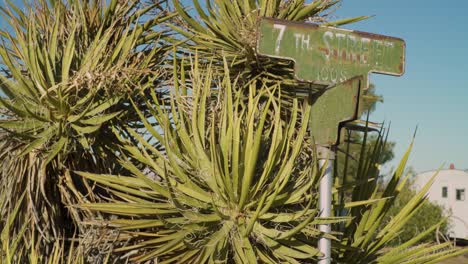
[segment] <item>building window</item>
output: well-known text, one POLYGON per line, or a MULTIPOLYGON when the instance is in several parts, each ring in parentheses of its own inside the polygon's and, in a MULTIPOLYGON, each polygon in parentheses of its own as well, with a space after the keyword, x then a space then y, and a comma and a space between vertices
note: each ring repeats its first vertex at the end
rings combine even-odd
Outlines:
POLYGON ((459 201, 464 201, 465 199, 465 189, 456 189, 456 200, 459 201))
POLYGON ((443 198, 447 198, 448 196, 448 188, 446 187, 442 187, 442 196, 443 198))

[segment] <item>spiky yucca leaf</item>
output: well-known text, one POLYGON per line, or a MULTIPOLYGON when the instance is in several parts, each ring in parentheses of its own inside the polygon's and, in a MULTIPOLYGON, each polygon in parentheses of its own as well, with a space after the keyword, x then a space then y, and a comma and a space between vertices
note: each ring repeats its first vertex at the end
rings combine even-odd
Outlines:
POLYGON ((112 0, 108 5, 93 1, 89 2, 75 1, 68 3, 60 1, 39 1, 29 6, 29 12, 23 12, 12 4, 2 9, 2 15, 9 19, 12 30, 6 28, 1 31, 3 43, 0 47, 0 56, 5 74, 0 75, 1 89, 5 96, 0 98, 0 105, 5 116, 0 121, 0 127, 26 142, 22 155, 34 150, 44 153, 47 163, 61 152, 72 152, 81 149, 90 149, 94 143, 102 143, 94 139, 105 131, 101 128, 110 121, 124 114, 125 106, 119 104, 128 94, 141 92, 161 75, 159 64, 165 47, 156 44, 164 33, 148 30, 169 18, 165 13, 144 22, 144 14, 159 7, 156 5, 142 7, 137 1, 128 1, 123 5, 112 0))
MULTIPOLYGON (((382 221, 407 181, 409 176, 404 176, 405 167, 409 157, 413 143, 409 147, 389 181, 383 189, 378 183, 379 171, 378 164, 379 156, 386 144, 386 139, 381 130, 374 147, 371 151, 366 151, 367 137, 369 133, 365 132, 362 144, 361 157, 355 182, 341 188, 352 188, 353 192, 350 198, 356 206, 351 207, 347 215, 353 219, 339 228, 343 235, 340 242, 335 244, 333 250, 334 258, 337 263, 380 263, 384 264, 403 263, 432 263, 468 252, 453 247, 450 242, 439 244, 426 244, 420 245, 420 241, 429 233, 434 233, 439 224, 437 224, 408 241, 402 241, 401 245, 390 249, 387 244, 401 233, 405 225, 427 200, 425 196, 436 175, 413 197, 392 220, 384 224, 382 221)), ((347 206, 337 203, 337 211, 347 206)))
MULTIPOLYGON (((214 82, 212 69, 208 68, 202 72, 192 71, 189 96, 181 95, 180 90, 187 83, 181 83, 171 96, 170 105, 158 104, 154 97, 148 105, 156 103, 156 107, 150 110, 160 126, 156 129, 140 114, 147 130, 143 136, 134 131, 128 130, 137 143, 123 140, 125 144, 124 151, 130 155, 122 160, 122 165, 132 172, 130 176, 106 175, 78 172, 83 177, 109 190, 112 194, 108 203, 83 203, 79 207, 98 211, 119 217, 104 221, 94 220, 94 224, 106 224, 122 231, 122 240, 130 239, 132 244, 115 249, 118 252, 131 252, 134 261, 140 262, 152 259, 162 263, 244 263, 313 262, 319 254, 315 246, 315 237, 321 233, 316 229, 318 223, 341 222, 343 218, 319 219, 317 208, 317 184, 320 174, 314 162, 301 163, 304 157, 312 158, 304 146, 308 119, 309 107, 296 99, 292 111, 292 119, 285 121, 281 119, 284 105, 273 95, 275 90, 281 90, 281 85, 265 86, 257 91, 255 82, 245 88, 229 78, 229 73, 221 80, 214 82), (148 139, 151 135, 164 147, 164 151, 154 148, 148 139), (243 97, 243 89, 249 89, 248 98, 243 97), (267 124, 266 117, 273 117, 267 124), (217 89, 213 90, 213 84, 217 84, 217 89)), ((135 104, 135 111, 141 112, 135 104)))
POLYGON ((256 38, 259 19, 263 17, 275 18, 302 22, 306 21, 335 26, 356 22, 368 18, 364 16, 352 18, 331 22, 328 18, 334 7, 339 4, 342 0, 316 0, 311 2, 303 0, 288 1, 284 0, 256 0, 252 1, 236 0, 208 0, 204 1, 194 0, 193 5, 186 8, 182 5, 180 0, 173 0, 174 6, 181 18, 180 25, 169 25, 188 39, 186 50, 190 52, 194 51, 203 54, 202 59, 210 58, 221 62, 221 57, 227 57, 233 74, 242 74, 248 78, 260 74, 267 79, 279 79, 289 82, 293 82, 292 63, 259 57, 256 52, 256 38), (192 15, 194 13, 199 16, 192 15))
MULTIPOLYGON (((116 148, 111 126, 128 125, 134 122, 136 115, 129 108, 129 98, 139 102, 138 97, 144 94, 148 87, 157 86, 163 79, 162 64, 167 48, 162 41, 166 33, 158 26, 173 15, 163 10, 160 3, 147 5, 137 1, 71 1, 37 0, 20 7, 8 1, 1 7, 0 12, 7 24, 1 29, 0 62, 2 69, 0 76, 0 131, 2 144, 0 150, 2 193, 9 193, 1 209, 5 213, 11 213, 24 190, 28 193, 22 201, 20 214, 25 214, 16 218, 17 223, 11 231, 18 229, 26 222, 31 222, 27 232, 36 232, 37 239, 43 246, 36 251, 41 255, 47 255, 54 241, 74 232, 80 217, 78 211, 65 209, 64 205, 76 202, 70 193, 88 192, 91 188, 67 176, 67 170, 79 168, 105 172, 114 172, 122 169, 115 161, 116 148)), ((14 252, 18 261, 24 261, 23 251, 14 252)))

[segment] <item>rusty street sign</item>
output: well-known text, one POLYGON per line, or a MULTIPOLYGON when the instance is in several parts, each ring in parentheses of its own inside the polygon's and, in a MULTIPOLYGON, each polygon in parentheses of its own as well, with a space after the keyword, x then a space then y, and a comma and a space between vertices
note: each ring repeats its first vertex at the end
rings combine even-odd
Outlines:
POLYGON ((292 60, 295 62, 295 75, 298 80, 326 86, 338 84, 357 76, 365 76, 363 88, 367 88, 367 80, 369 72, 400 76, 404 73, 405 49, 405 43, 402 39, 380 35, 331 27, 323 27, 313 24, 300 23, 274 19, 261 18, 257 43, 257 52, 262 55, 292 60))
POLYGON ((325 91, 321 96, 317 98, 315 102, 312 102, 312 106, 309 124, 312 137, 316 144, 326 146, 339 145, 339 140, 340 126, 348 121, 352 121, 358 118, 358 110, 360 99, 361 86, 364 80, 364 76, 359 76, 339 84, 325 91))

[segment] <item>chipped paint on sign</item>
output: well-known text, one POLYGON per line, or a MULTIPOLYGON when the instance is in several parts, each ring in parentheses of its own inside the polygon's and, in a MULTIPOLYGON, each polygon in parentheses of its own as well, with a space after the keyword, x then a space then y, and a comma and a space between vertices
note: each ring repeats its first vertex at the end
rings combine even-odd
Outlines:
MULTIPOLYGON (((353 31, 331 27, 323 27, 313 24, 300 23, 274 19, 262 18, 260 24, 257 45, 257 53, 263 55, 291 60, 295 61, 295 72, 297 80, 328 86, 343 82, 357 76, 368 76, 370 72, 400 76, 404 73, 405 49, 405 43, 402 39, 356 31, 353 31)), ((366 88, 368 80, 364 80, 366 88)))

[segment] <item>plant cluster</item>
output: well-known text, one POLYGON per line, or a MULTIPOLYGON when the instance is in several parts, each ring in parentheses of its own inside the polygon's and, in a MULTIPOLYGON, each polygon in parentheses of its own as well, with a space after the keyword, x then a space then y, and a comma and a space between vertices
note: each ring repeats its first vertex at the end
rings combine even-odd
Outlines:
POLYGON ((369 127, 365 125, 357 167, 351 181, 334 186, 334 194, 352 193, 350 201, 335 199, 333 217, 321 218, 318 211, 318 185, 323 172, 318 166, 316 151, 308 132, 311 102, 307 97, 292 96, 291 88, 303 85, 293 81, 291 63, 261 57, 256 54, 253 35, 259 18, 263 16, 299 21, 311 21, 325 25, 339 25, 358 21, 366 17, 329 21, 329 13, 341 1, 267 0, 232 1, 222 0, 193 1, 194 10, 189 10, 178 1, 99 0, 37 0, 19 7, 8 1, 0 10, 9 24, 0 30, 0 63, 2 70, 0 77, 0 242, 0 263, 144 263, 151 260, 160 263, 314 263, 322 256, 316 247, 318 237, 326 236, 333 240, 333 263, 428 263, 463 253, 448 244, 414 246, 428 233, 434 230, 438 225, 392 248, 386 247, 425 202, 424 193, 430 184, 413 196, 389 222, 382 221, 407 180, 403 173, 409 151, 383 192, 378 192, 378 167, 386 142, 383 131, 379 131, 371 147, 367 142, 369 127), (333 234, 323 234, 318 229, 319 224, 333 224, 333 234))

